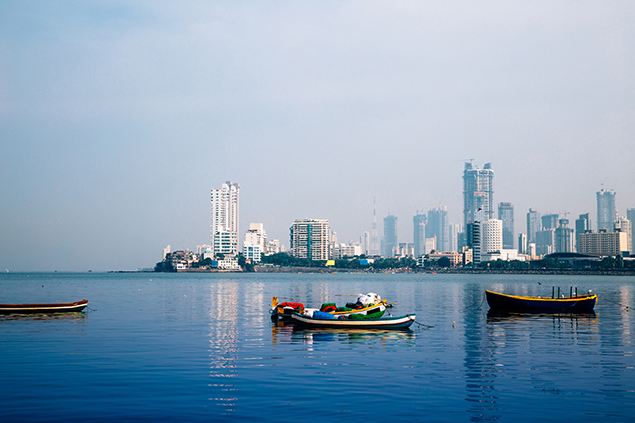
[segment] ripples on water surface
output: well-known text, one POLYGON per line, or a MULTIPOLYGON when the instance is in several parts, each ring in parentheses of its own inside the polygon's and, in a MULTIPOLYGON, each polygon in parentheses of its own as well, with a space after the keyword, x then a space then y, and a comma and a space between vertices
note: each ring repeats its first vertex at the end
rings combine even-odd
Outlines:
POLYGON ((176 274, 9 274, 0 276, 0 303, 91 301, 89 313, 52 316, 0 316, 0 364, 3 392, 0 398, 0 421, 95 421, 234 421, 239 420, 313 422, 359 419, 425 421, 631 421, 635 411, 635 361, 633 357, 632 313, 635 277, 583 277, 475 275, 252 274, 244 275, 176 274), (346 303, 360 293, 375 292, 398 304, 390 311, 394 316, 416 311, 418 321, 431 327, 414 325, 409 331, 298 330, 292 326, 272 323, 268 313, 272 295, 316 307, 325 302, 346 303), (571 285, 581 292, 592 289, 601 296, 594 316, 547 315, 490 315, 482 297, 485 289, 520 294, 549 296, 553 285, 567 293, 571 285))

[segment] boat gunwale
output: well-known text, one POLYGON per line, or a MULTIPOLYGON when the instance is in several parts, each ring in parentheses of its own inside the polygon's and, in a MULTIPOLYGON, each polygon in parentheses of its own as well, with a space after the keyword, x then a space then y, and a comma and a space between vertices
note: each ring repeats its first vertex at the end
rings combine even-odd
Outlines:
POLYGON ((416 317, 414 313, 396 317, 383 318, 357 319, 348 319, 344 320, 336 319, 323 319, 304 316, 294 311, 291 316, 293 320, 303 324, 317 327, 366 328, 408 328, 415 321, 416 317))
POLYGON ((559 302, 567 302, 588 301, 593 299, 597 301, 597 294, 585 294, 580 296, 574 297, 555 298, 547 297, 522 296, 506 294, 488 290, 486 290, 486 294, 491 294, 512 299, 528 301, 536 301, 559 302))
POLYGON ((80 307, 86 307, 89 301, 90 300, 85 299, 76 302, 68 303, 43 303, 21 304, 0 304, 0 311, 22 311, 20 310, 33 311, 41 310, 50 311, 56 311, 75 308, 80 307))

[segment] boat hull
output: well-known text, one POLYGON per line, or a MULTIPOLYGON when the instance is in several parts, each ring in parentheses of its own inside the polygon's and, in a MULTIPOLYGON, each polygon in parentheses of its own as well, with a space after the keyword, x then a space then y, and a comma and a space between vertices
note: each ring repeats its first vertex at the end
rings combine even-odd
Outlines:
POLYGON ((87 306, 88 300, 85 299, 80 301, 72 303, 53 303, 45 304, 47 303, 37 304, 0 304, 0 314, 23 314, 46 313, 57 313, 80 312, 87 306))
POLYGON ((416 314, 409 314, 404 316, 387 318, 367 319, 319 319, 295 313, 291 315, 294 323, 307 327, 336 328, 349 328, 372 329, 406 329, 410 327, 415 320, 416 314))
POLYGON ((486 296, 490 309, 502 311, 525 312, 559 312, 582 313, 592 313, 597 299, 597 295, 587 295, 569 298, 546 298, 508 295, 486 290, 486 296))

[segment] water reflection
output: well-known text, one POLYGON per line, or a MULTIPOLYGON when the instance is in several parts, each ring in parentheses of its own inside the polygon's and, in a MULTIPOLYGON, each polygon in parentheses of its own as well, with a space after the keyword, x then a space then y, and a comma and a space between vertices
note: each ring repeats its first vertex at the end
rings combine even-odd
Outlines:
POLYGON ((236 394, 237 388, 235 384, 231 382, 236 375, 238 356, 238 326, 239 284, 235 282, 211 284, 210 303, 209 344, 210 364, 210 376, 212 380, 208 385, 214 389, 214 394, 219 391, 221 395, 208 398, 224 409, 227 415, 235 411, 237 398, 236 394))
POLYGON ((597 319, 597 313, 518 313, 502 311, 494 311, 490 309, 487 314, 487 323, 503 323, 501 322, 512 323, 515 321, 520 322, 525 322, 529 319, 534 318, 543 318, 560 319, 576 321, 579 319, 597 319))
POLYGON ((343 344, 362 344, 371 343, 387 346, 394 345, 397 341, 400 345, 411 346, 415 346, 416 334, 411 330, 385 330, 354 328, 310 328, 294 325, 292 322, 282 321, 272 321, 272 337, 271 344, 276 345, 279 343, 295 343, 300 342, 305 344, 310 347, 319 342, 335 342, 343 344))
POLYGON ((71 313, 40 313, 18 314, 12 314, 0 315, 0 321, 13 321, 17 320, 24 321, 67 321, 84 322, 87 316, 86 312, 73 312, 71 313))

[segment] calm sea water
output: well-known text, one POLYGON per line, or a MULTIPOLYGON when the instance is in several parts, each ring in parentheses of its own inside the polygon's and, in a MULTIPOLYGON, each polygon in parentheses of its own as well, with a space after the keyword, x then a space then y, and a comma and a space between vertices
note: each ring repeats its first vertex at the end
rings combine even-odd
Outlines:
POLYGON ((54 274, 3 274, 0 278, 0 303, 63 302, 90 299, 90 312, 65 316, 0 317, 0 421, 190 421, 235 421, 239 420, 317 422, 357 419, 450 422, 476 421, 631 422, 635 413, 634 313, 635 277, 589 277, 482 275, 247 274, 243 275, 190 274, 54 274), (416 311, 418 324, 408 331, 384 331, 300 330, 272 323, 268 313, 272 295, 317 307, 326 301, 342 304, 371 291, 398 304, 390 310, 394 316, 416 311), (549 296, 553 285, 568 293, 571 285, 581 293, 591 289, 601 297, 594 316, 540 315, 490 316, 483 295, 485 289, 521 294, 549 296))

